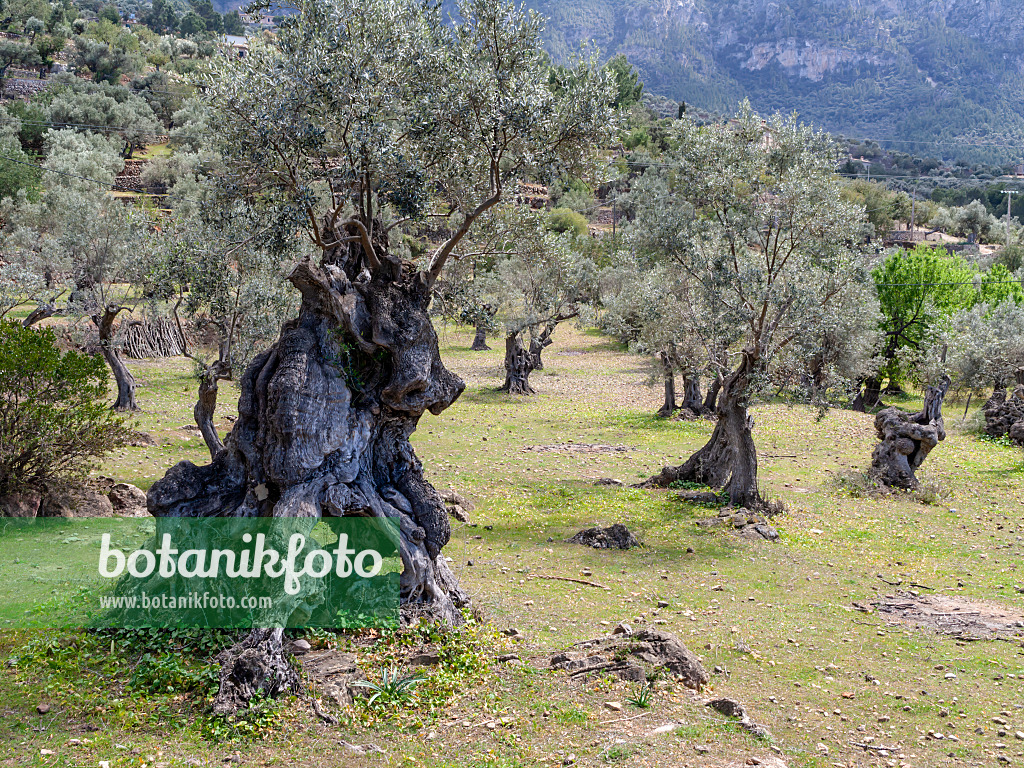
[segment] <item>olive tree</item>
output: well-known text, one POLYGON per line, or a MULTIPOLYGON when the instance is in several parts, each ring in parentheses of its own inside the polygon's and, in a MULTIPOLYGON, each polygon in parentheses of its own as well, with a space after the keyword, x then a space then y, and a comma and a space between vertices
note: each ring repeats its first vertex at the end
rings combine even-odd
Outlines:
POLYGON ((500 213, 502 238, 492 269, 481 279, 483 294, 496 311, 496 321, 505 328, 505 381, 500 389, 510 394, 531 395, 535 392, 528 379, 532 372, 543 368, 542 351, 552 343, 552 336, 559 323, 579 317, 583 309, 595 299, 597 270, 594 262, 585 251, 585 244, 570 233, 557 234, 547 231, 542 216, 522 206, 507 206, 500 213))
MULTIPOLYGON (((744 105, 733 124, 699 127, 685 119, 679 124, 680 146, 666 158, 666 168, 648 173, 636 192, 637 218, 632 236, 637 248, 655 251, 673 267, 697 301, 723 306, 726 318, 743 330, 740 343, 729 350, 731 365, 722 382, 717 404, 717 424, 709 442, 679 467, 667 467, 648 483, 664 487, 675 481, 694 481, 727 490, 732 505, 756 508, 765 505, 758 487, 756 453, 749 407, 755 395, 773 379, 773 364, 786 350, 811 335, 830 316, 836 296, 869 278, 855 247, 863 218, 859 207, 843 200, 835 171, 838 150, 830 137, 777 115, 764 121, 744 105)), ((693 313, 695 328, 702 327, 702 316, 693 313)))
MULTIPOLYGON (((242 377, 239 419, 211 465, 178 464, 150 489, 149 506, 157 515, 284 516, 368 514, 400 520, 403 616, 427 615, 452 624, 463 621, 459 608, 467 599, 441 553, 451 534, 447 513, 438 492, 427 482, 409 439, 424 411, 441 414, 465 389, 462 380, 444 368, 427 311, 434 285, 454 251, 483 214, 499 203, 515 180, 549 166, 573 172, 609 120, 606 75, 591 60, 568 69, 558 89, 550 87, 537 16, 497 0, 466 0, 449 19, 438 6, 406 0, 308 0, 284 23, 276 40, 255 39, 245 59, 214 58, 199 78, 200 92, 212 110, 225 166, 224 196, 262 204, 271 220, 264 231, 252 234, 273 250, 302 232, 318 255, 298 263, 288 278, 302 296, 297 318, 285 324, 277 343, 254 359, 242 377), (397 226, 431 212, 445 212, 452 224, 419 268, 398 258, 390 245, 397 226)), ((259 691, 274 695, 299 683, 283 654, 281 630, 257 629, 227 654, 214 710, 231 712, 259 691), (269 672, 252 686, 232 672, 241 653, 269 672)))
POLYGON ((180 215, 149 239, 151 252, 145 281, 151 298, 166 301, 181 338, 186 336, 182 314, 206 337, 212 337, 216 351, 211 357, 202 350, 186 350, 185 354, 195 363, 199 397, 193 411, 195 420, 213 459, 225 448, 214 424, 219 382, 234 380, 260 352, 275 340, 285 319, 295 312, 296 298, 290 284, 284 278, 284 268, 292 264, 287 256, 252 240, 244 226, 252 221, 244 208, 237 208, 231 217, 208 222, 195 215, 180 215))
POLYGON ((124 164, 114 146, 102 136, 63 130, 47 133, 42 195, 37 203, 24 198, 10 213, 4 235, 5 248, 23 254, 22 263, 34 265, 52 287, 59 279, 69 291, 66 313, 90 319, 96 329, 101 353, 111 369, 118 387, 115 410, 137 410, 135 379, 125 363, 118 345, 116 320, 124 311, 129 313, 140 304, 143 267, 139 257, 147 223, 141 212, 120 202, 109 191, 115 175, 124 164))

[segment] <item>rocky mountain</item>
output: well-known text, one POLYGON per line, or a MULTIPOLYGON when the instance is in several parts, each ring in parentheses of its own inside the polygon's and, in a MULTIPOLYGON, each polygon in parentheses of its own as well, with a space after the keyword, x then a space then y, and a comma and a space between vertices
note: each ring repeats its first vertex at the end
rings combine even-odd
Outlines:
POLYGON ((1024 158, 1024 2, 1020 0, 526 0, 529 6, 549 17, 545 41, 555 59, 564 59, 584 41, 593 40, 606 57, 623 52, 640 71, 649 91, 705 109, 731 113, 740 99, 748 98, 759 111, 796 111, 806 120, 854 137, 889 140, 888 147, 951 159, 1023 162, 1024 158))

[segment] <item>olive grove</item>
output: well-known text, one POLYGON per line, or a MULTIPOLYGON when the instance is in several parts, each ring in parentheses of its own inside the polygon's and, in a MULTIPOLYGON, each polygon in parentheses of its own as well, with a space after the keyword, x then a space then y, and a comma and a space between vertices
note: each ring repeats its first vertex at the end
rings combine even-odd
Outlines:
MULTIPOLYGON (((273 44, 255 40, 247 58, 216 60, 198 80, 217 126, 225 172, 219 183, 227 213, 233 200, 258 202, 270 219, 261 236, 269 246, 304 232, 317 255, 297 263, 288 278, 302 296, 298 316, 285 324, 275 345, 255 358, 240 379, 239 420, 211 464, 202 468, 183 461, 149 491, 149 508, 157 516, 283 516, 368 515, 400 520, 401 594, 406 618, 424 614, 450 624, 459 623, 466 598, 441 553, 451 533, 441 496, 427 481, 408 439, 426 410, 438 415, 460 395, 465 384, 443 366, 428 311, 434 286, 456 248, 481 217, 500 202, 515 180, 539 169, 577 166, 609 123, 610 91, 605 73, 589 60, 578 61, 554 88, 539 44, 540 18, 502 2, 476 0, 460 3, 457 17, 448 20, 439 8, 414 2, 333 0, 301 3, 273 44), (442 211, 451 225, 419 267, 398 257, 391 243, 405 223, 442 211)), ((225 656, 215 711, 234 711, 259 691, 273 695, 296 686, 299 679, 284 657, 281 630, 256 629, 225 656)))

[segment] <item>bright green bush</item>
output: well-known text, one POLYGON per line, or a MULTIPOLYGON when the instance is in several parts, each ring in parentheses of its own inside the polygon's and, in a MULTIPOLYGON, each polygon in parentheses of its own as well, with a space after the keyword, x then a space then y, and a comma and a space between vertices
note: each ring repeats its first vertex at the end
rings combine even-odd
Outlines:
POLYGON ((62 354, 56 345, 53 330, 32 330, 12 322, 0 322, 0 496, 29 491, 41 491, 84 476, 97 458, 125 444, 130 432, 102 401, 106 394, 108 371, 102 358, 73 352, 62 354))
POLYGON ((587 235, 589 231, 589 225, 587 219, 581 214, 568 208, 556 208, 549 213, 547 225, 548 230, 558 233, 572 232, 575 236, 580 237, 587 235))

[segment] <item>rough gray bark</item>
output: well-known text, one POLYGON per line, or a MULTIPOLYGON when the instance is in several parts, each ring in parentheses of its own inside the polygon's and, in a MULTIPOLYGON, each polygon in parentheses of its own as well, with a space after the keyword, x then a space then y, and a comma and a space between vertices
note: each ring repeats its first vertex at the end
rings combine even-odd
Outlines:
POLYGON ((1024 444, 1024 385, 1019 385, 1008 399, 1005 389, 997 390, 982 408, 985 419, 985 431, 988 435, 998 438, 1009 435, 1011 440, 1024 444))
MULTIPOLYGON (((428 483, 409 440, 425 410, 438 415, 461 395, 465 384, 441 364, 436 334, 426 313, 431 297, 430 278, 387 254, 386 240, 376 245, 377 259, 364 254, 361 246, 346 242, 326 251, 320 266, 307 261, 298 265, 289 278, 303 296, 298 318, 285 324, 276 345, 255 359, 241 378, 238 420, 211 464, 201 467, 182 461, 151 487, 146 504, 155 516, 254 516, 301 517, 357 515, 398 519, 400 532, 399 548, 404 567, 401 579, 402 620, 423 616, 455 626, 463 621, 459 608, 468 602, 441 553, 450 536, 449 517, 439 493, 428 483), (367 262, 375 268, 368 278, 367 262)), ((282 663, 280 643, 258 628, 226 657, 226 669, 249 650, 245 668, 271 669, 271 675, 223 674, 218 699, 227 708, 242 706, 256 689, 271 693, 290 682, 276 673, 282 663)))
POLYGON ((918 487, 916 472, 932 449, 945 438, 945 432, 942 411, 943 400, 950 385, 950 378, 945 376, 939 386, 927 387, 922 410, 915 414, 908 414, 894 407, 884 409, 875 416, 875 429, 880 442, 873 451, 871 472, 880 482, 891 487, 910 489, 918 487))
POLYGON ((731 505, 755 510, 767 506, 759 493, 757 482, 757 455, 751 432, 754 424, 747 411, 747 392, 751 377, 759 361, 759 355, 745 348, 740 366, 723 380, 717 403, 717 425, 707 444, 695 453, 681 466, 663 468, 662 472, 642 483, 640 487, 667 487, 674 482, 686 481, 699 483, 728 491, 731 505))
POLYGON ((219 654, 217 660, 220 664, 219 689, 213 704, 213 711, 218 714, 230 714, 246 707, 250 699, 259 692, 272 696, 298 691, 300 687, 300 676, 287 660, 284 654, 282 629, 255 629, 244 640, 219 654))
POLYGON ((486 342, 486 326, 480 325, 476 327, 474 339, 471 346, 471 350, 476 351, 486 351, 491 349, 486 342))
POLYGON ((876 377, 872 377, 865 380, 863 390, 859 391, 851 406, 851 410, 862 412, 881 406, 881 380, 876 377))
POLYGON ((541 355, 544 349, 553 343, 551 336, 560 319, 553 322, 548 322, 540 333, 535 335, 535 331, 531 327, 530 353, 533 358, 533 370, 543 370, 544 366, 541 355))
POLYGON ((659 355, 662 367, 664 386, 664 401, 662 406, 656 414, 662 418, 669 418, 677 410, 674 369, 669 356, 663 352, 659 355))
POLYGON ((102 355, 112 371, 118 390, 118 396, 112 408, 118 411, 134 411, 138 410, 135 394, 136 383, 132 374, 125 364, 120 352, 114 344, 114 321, 123 308, 116 305, 110 305, 104 309, 102 315, 92 315, 92 322, 97 326, 102 355))
POLYGON ((224 449, 224 444, 221 440, 214 423, 214 416, 217 403, 218 387, 219 380, 230 380, 232 376, 231 366, 222 360, 218 360, 206 367, 201 374, 198 392, 198 399, 193 412, 196 423, 213 458, 224 449))
POLYGON ((529 376, 534 369, 534 356, 522 343, 521 332, 514 332, 506 335, 506 352, 504 361, 506 374, 506 380, 499 390, 518 395, 532 395, 536 392, 529 383, 529 376))
POLYGON ((56 312, 56 305, 52 302, 40 303, 22 322, 23 327, 28 328, 43 320, 53 316, 56 312))
POLYGON ((707 414, 716 413, 718 396, 722 385, 722 379, 720 375, 717 375, 709 386, 703 404, 703 412, 707 414))
POLYGON ((683 400, 681 404, 681 408, 690 410, 696 414, 700 414, 703 410, 703 405, 700 387, 700 381, 699 376, 694 376, 690 377, 684 377, 684 389, 683 400))

